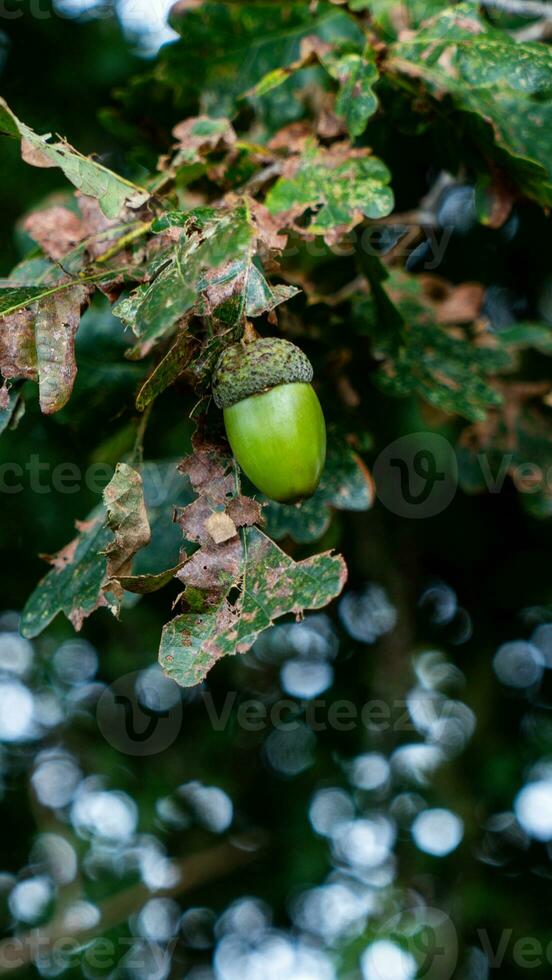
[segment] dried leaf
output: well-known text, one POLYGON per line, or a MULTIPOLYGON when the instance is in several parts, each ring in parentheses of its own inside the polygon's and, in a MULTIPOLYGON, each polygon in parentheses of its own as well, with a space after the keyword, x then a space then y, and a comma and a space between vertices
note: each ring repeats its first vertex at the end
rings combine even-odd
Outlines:
POLYGON ((195 453, 184 461, 179 469, 188 476, 197 496, 196 500, 178 514, 178 521, 187 539, 199 543, 200 547, 178 572, 177 577, 186 587, 182 597, 189 610, 165 626, 161 642, 160 662, 167 673, 184 686, 199 683, 213 664, 223 656, 247 650, 261 631, 271 625, 274 619, 289 612, 299 615, 304 608, 320 608, 341 591, 347 572, 342 559, 327 553, 296 563, 283 552, 263 532, 252 526, 262 518, 259 503, 237 493, 234 467, 218 446, 196 440, 195 453), (239 588, 239 596, 235 603, 229 602, 232 588, 239 588), (217 544, 212 533, 214 529, 223 531, 217 544), (236 532, 237 526, 244 527, 240 537, 236 532), (235 534, 225 537, 232 528, 235 534))
POLYGON ((82 221, 75 213, 61 206, 55 206, 44 210, 33 213, 26 218, 23 226, 32 239, 38 243, 47 256, 55 260, 59 260, 79 242, 84 238, 86 233, 82 221))
POLYGON ((133 559, 137 551, 146 546, 152 537, 145 504, 142 479, 139 473, 127 464, 119 463, 112 479, 104 491, 103 497, 107 513, 107 525, 114 535, 114 539, 103 552, 107 557, 106 577, 117 600, 122 598, 123 590, 116 579, 130 575, 133 559))
POLYGON ((37 305, 34 317, 34 326, 41 410, 46 414, 51 414, 61 409, 70 398, 77 372, 75 356, 75 337, 80 322, 81 310, 88 298, 88 291, 85 286, 76 285, 70 289, 52 294, 37 305))
POLYGON ((37 356, 34 329, 34 317, 30 310, 24 309, 7 316, 0 316, 0 372, 5 379, 23 378, 32 380, 36 380, 38 376, 37 356))
POLYGON ((229 515, 224 512, 214 512, 205 520, 205 528, 215 544, 219 545, 237 536, 237 530, 236 526, 229 515))
POLYGON ((237 137, 232 125, 228 119, 224 118, 215 119, 204 115, 186 119, 173 128, 173 135, 176 141, 175 149, 177 153, 171 162, 172 167, 198 162, 205 158, 210 152, 232 149, 236 143, 237 137))

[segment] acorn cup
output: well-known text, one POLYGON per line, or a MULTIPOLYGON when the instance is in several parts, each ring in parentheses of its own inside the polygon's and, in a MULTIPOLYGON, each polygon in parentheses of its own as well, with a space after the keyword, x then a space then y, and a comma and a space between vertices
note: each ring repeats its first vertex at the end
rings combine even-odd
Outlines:
POLYGON ((227 348, 220 357, 213 374, 212 389, 215 402, 223 411, 226 432, 234 457, 255 487, 268 497, 281 503, 292 503, 311 496, 318 487, 325 463, 326 447, 326 427, 320 402, 312 386, 313 368, 305 354, 289 341, 271 337, 259 339, 247 344, 238 343, 227 348))

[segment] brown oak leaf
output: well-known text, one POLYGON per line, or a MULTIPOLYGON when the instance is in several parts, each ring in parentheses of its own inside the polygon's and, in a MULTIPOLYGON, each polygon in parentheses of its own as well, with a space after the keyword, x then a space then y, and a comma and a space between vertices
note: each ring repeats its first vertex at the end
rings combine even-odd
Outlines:
POLYGON ((86 233, 82 220, 73 212, 62 206, 55 206, 31 214, 24 220, 24 227, 27 232, 49 257, 55 260, 60 259, 85 237, 86 233))

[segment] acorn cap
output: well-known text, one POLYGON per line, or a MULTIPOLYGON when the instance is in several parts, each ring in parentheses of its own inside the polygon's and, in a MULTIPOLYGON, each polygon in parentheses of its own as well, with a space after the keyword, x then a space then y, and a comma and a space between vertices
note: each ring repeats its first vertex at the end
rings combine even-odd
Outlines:
POLYGON ((313 376, 313 368, 305 354, 295 344, 283 339, 270 337, 260 339, 249 344, 237 343, 227 348, 220 357, 215 368, 212 383, 212 391, 216 405, 220 408, 227 408, 246 398, 284 383, 302 382, 311 383, 313 376))

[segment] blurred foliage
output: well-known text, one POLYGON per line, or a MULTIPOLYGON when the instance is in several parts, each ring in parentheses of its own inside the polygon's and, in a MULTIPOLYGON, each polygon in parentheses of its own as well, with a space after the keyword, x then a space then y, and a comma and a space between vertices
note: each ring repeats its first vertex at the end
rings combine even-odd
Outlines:
POLYGON ((474 4, 383 0, 307 3, 178 2, 170 15, 177 37, 148 59, 122 30, 124 5, 95 7, 77 17, 47 3, 6 0, 0 17, 2 89, 2 206, 0 358, 9 387, 0 388, 1 570, 0 665, 0 929, 0 973, 24 976, 147 977, 408 980, 418 974, 440 980, 524 977, 528 966, 517 942, 530 937, 536 945, 532 975, 546 977, 552 821, 551 725, 552 603, 549 569, 552 480, 550 192, 552 61, 540 22, 474 4), (241 337, 246 317, 297 342, 311 358, 331 433, 327 471, 316 495, 298 508, 263 501, 264 533, 253 528, 232 467, 223 470, 252 552, 241 559, 239 584, 248 594, 240 636, 252 650, 222 659, 198 687, 181 689, 154 664, 163 628, 163 665, 184 680, 237 646, 226 616, 239 591, 207 541, 186 536, 204 506, 229 517, 231 506, 175 469, 181 458, 218 444, 221 423, 205 399, 214 362, 224 345, 241 337), (393 467, 380 462, 400 438, 440 435, 459 475, 447 504, 414 521, 401 511, 393 467), (328 609, 257 632, 286 610, 320 606, 338 592, 341 566, 330 550, 342 552, 350 574, 345 592, 328 609), (169 661, 179 631, 202 659, 169 661), (87 196, 69 193, 66 177, 87 196), (58 566, 47 574, 41 554, 58 566))

